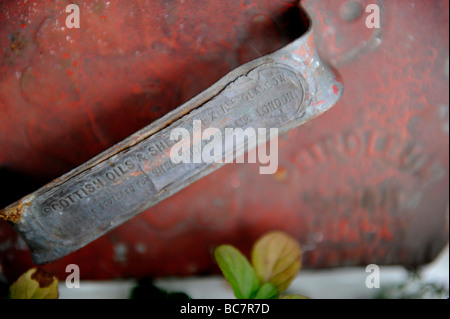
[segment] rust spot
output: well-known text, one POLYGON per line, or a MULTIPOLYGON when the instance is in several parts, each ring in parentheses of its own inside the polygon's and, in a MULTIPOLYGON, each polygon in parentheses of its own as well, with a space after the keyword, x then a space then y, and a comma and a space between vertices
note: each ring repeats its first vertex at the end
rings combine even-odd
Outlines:
POLYGON ((22 216, 22 212, 20 207, 14 207, 10 208, 6 208, 6 209, 0 211, 0 219, 2 219, 6 221, 14 223, 18 223, 22 216))
POLYGON ((2 219, 6 221, 14 223, 18 223, 22 217, 23 213, 25 207, 29 207, 31 204, 32 199, 36 196, 32 195, 28 196, 12 205, 9 206, 2 210, 0 210, 0 219, 2 219))
POLYGON ((44 288, 49 286, 53 283, 54 279, 54 275, 38 268, 31 276, 31 280, 32 279, 38 282, 40 288, 44 288))
POLYGON ((277 171, 274 176, 277 181, 281 182, 285 180, 287 176, 288 172, 286 168, 284 167, 280 167, 277 171))
POLYGON ((10 33, 9 38, 11 43, 10 48, 13 53, 17 55, 19 55, 28 48, 29 45, 29 41, 27 37, 26 37, 22 34, 18 32, 15 33, 11 34, 10 33))

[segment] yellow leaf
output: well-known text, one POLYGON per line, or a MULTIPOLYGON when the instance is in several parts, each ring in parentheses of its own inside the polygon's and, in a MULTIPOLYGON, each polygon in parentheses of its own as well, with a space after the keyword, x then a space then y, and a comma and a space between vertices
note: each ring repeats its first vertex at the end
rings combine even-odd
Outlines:
POLYGON ((20 276, 10 287, 10 295, 11 299, 57 299, 59 295, 58 290, 58 282, 57 278, 53 275, 40 269, 36 268, 32 268, 25 273, 20 276))
POLYGON ((252 264, 258 278, 261 283, 265 283, 269 282, 275 286, 279 292, 286 290, 301 268, 301 257, 302 255, 300 246, 296 239, 286 233, 279 231, 272 231, 260 238, 255 244, 252 251, 252 264))

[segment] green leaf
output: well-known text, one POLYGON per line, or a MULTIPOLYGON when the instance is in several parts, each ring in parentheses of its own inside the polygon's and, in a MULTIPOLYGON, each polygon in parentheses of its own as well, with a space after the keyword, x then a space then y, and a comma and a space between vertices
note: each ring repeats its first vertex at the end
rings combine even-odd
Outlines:
POLYGON ((297 294, 295 295, 286 295, 278 299, 309 299, 311 298, 301 295, 297 294))
POLYGON ((258 291, 254 299, 273 299, 277 297, 279 293, 276 287, 270 283, 266 283, 262 285, 258 291))
POLYGON ((260 283, 270 283, 274 285, 279 292, 286 290, 301 268, 301 249, 299 244, 296 239, 285 233, 280 231, 272 231, 260 238, 255 244, 252 251, 252 263, 260 283))
POLYGON ((231 286, 237 299, 250 299, 254 297, 259 288, 259 283, 254 271, 246 257, 240 253, 237 249, 229 245, 221 245, 215 249, 214 254, 216 260, 224 276, 231 286))
POLYGON ((58 290, 58 282, 57 278, 53 275, 40 269, 32 268, 25 273, 20 276, 10 287, 10 299, 57 299, 59 295, 58 290))

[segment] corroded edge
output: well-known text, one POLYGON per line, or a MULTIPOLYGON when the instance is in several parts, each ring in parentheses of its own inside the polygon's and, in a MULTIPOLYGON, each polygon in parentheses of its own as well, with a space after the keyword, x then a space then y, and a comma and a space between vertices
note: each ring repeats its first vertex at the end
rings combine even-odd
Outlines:
POLYGON ((19 201, 1 210, 0 211, 0 219, 2 219, 8 222, 17 224, 18 223, 19 223, 27 208, 31 206, 33 199, 37 196, 34 194, 30 194, 19 201))

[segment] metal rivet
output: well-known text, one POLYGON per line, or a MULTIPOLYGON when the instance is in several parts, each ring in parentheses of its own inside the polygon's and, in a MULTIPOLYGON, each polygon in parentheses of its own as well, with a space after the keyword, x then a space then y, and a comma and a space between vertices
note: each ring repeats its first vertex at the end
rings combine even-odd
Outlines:
POLYGON ((340 14, 342 19, 348 22, 352 22, 356 20, 362 15, 363 9, 360 3, 353 1, 349 1, 342 5, 342 6, 340 10, 340 14))

